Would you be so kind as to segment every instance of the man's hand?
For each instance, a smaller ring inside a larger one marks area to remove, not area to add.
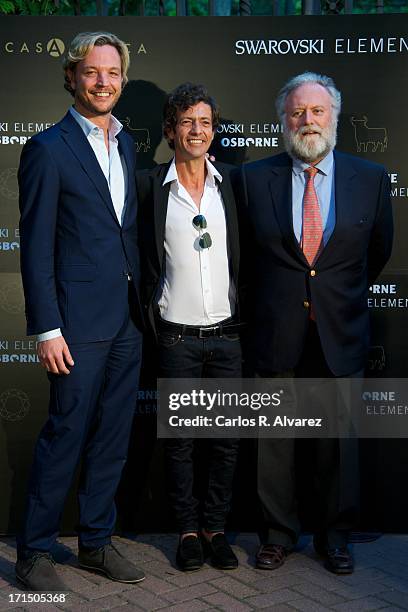
[[[42,366],[49,372],[56,374],[63,374],[68,375],[70,371],[67,366],[73,366],[74,362],[71,355],[67,344],[62,336],[44,341],[38,343],[37,352],[39,358]]]

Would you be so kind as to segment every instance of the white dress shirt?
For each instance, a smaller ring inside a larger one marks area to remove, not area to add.
[[[72,106],[70,112],[81,128],[94,152],[97,160],[105,176],[109,189],[116,215],[120,224],[122,223],[126,207],[127,185],[127,169],[125,161],[118,148],[118,142],[116,137],[123,128],[122,124],[113,116],[111,115],[108,131],[109,145],[109,152],[105,143],[103,130],[75,110]],[[38,335],[37,342],[53,339],[62,335],[60,328],[48,331]]]
[[[170,322],[189,325],[209,325],[217,323],[233,315],[235,308],[235,290],[230,274],[225,213],[221,195],[216,179],[221,182],[222,177],[213,165],[206,159],[207,174],[199,210],[191,196],[179,181],[174,159],[162,184],[171,183],[168,201],[164,243],[165,255],[164,275],[158,303],[161,317]],[[204,215],[207,222],[207,228],[200,231],[193,225],[193,218],[199,214]],[[212,245],[204,249],[199,246],[200,233],[210,233]]]

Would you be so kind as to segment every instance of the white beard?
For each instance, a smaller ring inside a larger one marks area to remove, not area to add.
[[[330,125],[325,128],[321,128],[317,126],[304,126],[296,131],[290,131],[284,124],[284,137],[285,147],[289,155],[307,163],[313,163],[325,157],[329,152],[333,150],[336,144],[337,132],[337,120],[333,119]],[[302,137],[302,134],[307,133],[312,131],[317,132],[313,136],[307,137]]]

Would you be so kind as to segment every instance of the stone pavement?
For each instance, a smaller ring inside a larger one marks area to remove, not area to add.
[[[254,569],[254,557],[259,542],[254,534],[241,534],[233,538],[233,547],[240,560],[240,567],[233,571],[219,571],[206,564],[202,570],[191,573],[181,573],[174,565],[175,549],[178,538],[174,535],[145,535],[115,539],[115,543],[123,553],[144,569],[147,579],[138,586],[115,583],[99,575],[79,569],[76,560],[76,539],[62,537],[54,555],[60,564],[58,570],[71,591],[67,593],[65,603],[10,603],[10,594],[28,594],[19,588],[14,579],[15,547],[12,538],[0,538],[0,610],[24,610],[31,611],[72,610],[76,612],[115,610],[120,612],[165,610],[170,612],[199,612],[203,610],[218,610],[230,612],[242,612],[256,610],[283,612],[298,610],[312,612],[331,610],[350,612],[408,610],[408,535],[384,536],[374,542],[354,545],[356,571],[352,576],[336,577],[324,569],[320,558],[314,553],[310,537],[303,537],[295,553],[291,554],[283,567],[273,572]]]

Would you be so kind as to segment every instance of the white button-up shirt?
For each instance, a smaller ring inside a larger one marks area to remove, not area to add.
[[[220,191],[216,179],[222,182],[222,177],[213,165],[206,159],[207,173],[199,211],[191,196],[179,181],[174,159],[162,184],[171,183],[169,195],[165,231],[165,269],[161,293],[158,303],[161,317],[170,322],[191,325],[212,325],[233,315],[235,308],[235,289],[230,275],[225,212]],[[200,231],[193,225],[193,218],[201,213],[207,221],[207,228]],[[199,237],[206,232],[210,234],[212,246],[203,249],[199,244]]]
[[[109,152],[106,146],[104,138],[104,133],[102,129],[76,111],[74,107],[70,107],[70,111],[82,129],[94,153],[107,181],[112,201],[119,223],[122,224],[125,207],[127,191],[127,168],[124,158],[119,153],[117,136],[123,128],[122,124],[111,114],[108,132],[109,146]]]

